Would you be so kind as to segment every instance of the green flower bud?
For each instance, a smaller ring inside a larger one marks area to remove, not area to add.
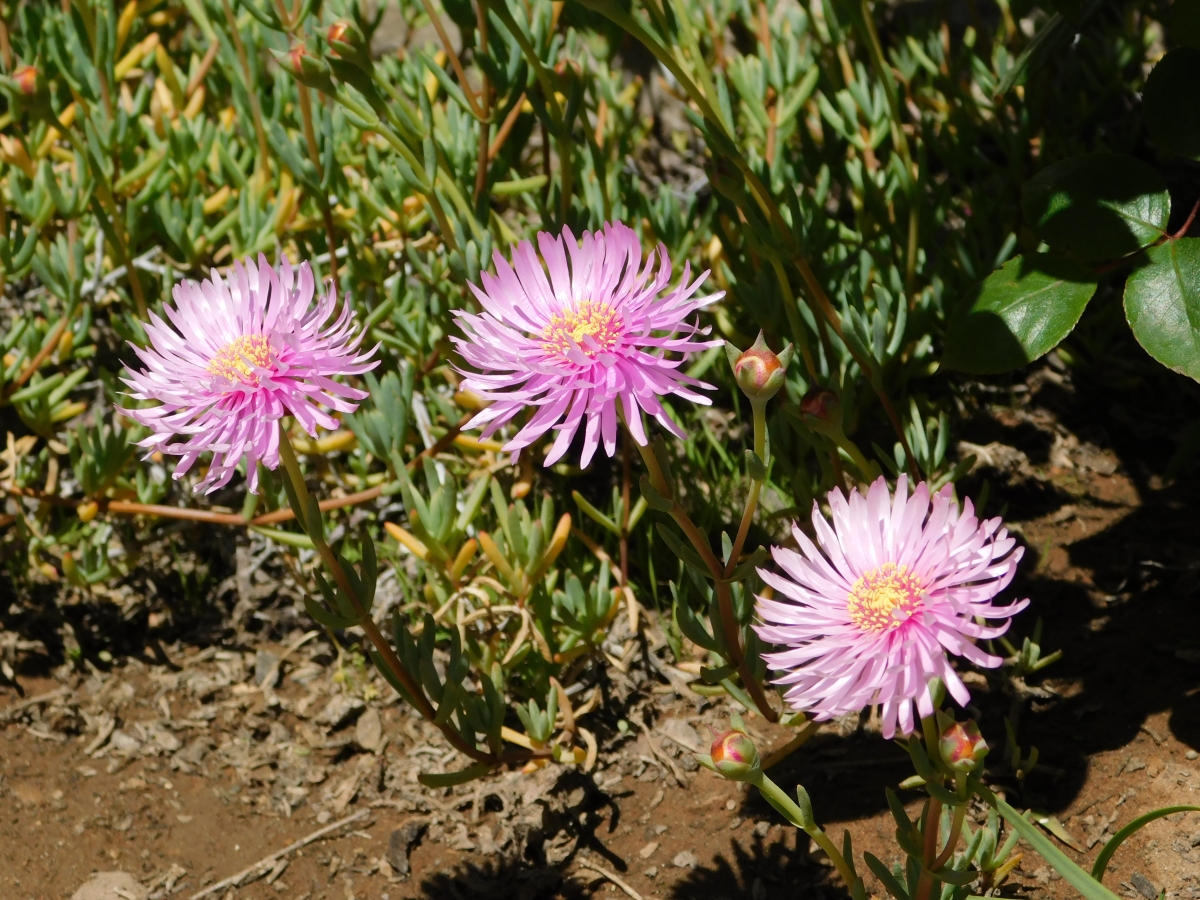
[[[954,722],[942,732],[939,744],[943,760],[953,769],[960,772],[968,772],[974,770],[981,764],[989,749],[981,734],[977,725],[972,719],[962,723]]]
[[[369,72],[372,65],[370,51],[365,38],[360,29],[354,23],[343,21],[338,21],[329,28],[326,37],[333,54]]]
[[[761,771],[761,764],[758,752],[752,740],[743,732],[734,730],[716,736],[711,746],[710,754],[714,769],[728,779],[738,781],[753,781]]]
[[[330,74],[329,66],[324,60],[311,54],[304,43],[298,42],[285,53],[275,54],[276,61],[299,82],[311,88],[333,96],[336,92]]]
[[[764,403],[776,394],[785,382],[787,367],[794,351],[790,344],[777,356],[766,344],[762,331],[751,347],[735,356],[735,347],[727,342],[726,350],[735,378],[743,392],[753,403]]]

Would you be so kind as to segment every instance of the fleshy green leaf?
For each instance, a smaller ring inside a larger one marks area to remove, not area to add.
[[[1143,826],[1155,820],[1175,813],[1193,811],[1200,811],[1200,806],[1172,806],[1154,810],[1132,821],[1122,828],[1108,841],[1095,861],[1092,871],[1092,877],[1098,881],[1102,880],[1109,861],[1122,843]]]
[[[491,764],[480,762],[458,772],[442,773],[422,773],[418,775],[418,780],[422,785],[433,788],[440,788],[453,786],[465,783],[484,776],[491,770]]]
[[[1047,254],[1031,254],[1011,260],[981,283],[971,301],[954,316],[947,329],[944,366],[975,374],[994,374],[1012,370],[1035,360],[1052,349],[1071,332],[1096,289],[1097,279],[1091,271],[1077,263]]]
[[[1130,254],[1162,237],[1170,214],[1170,198],[1164,181],[1152,167],[1132,157],[1107,152],[1073,157],[1045,169],[1025,185],[1022,194],[1022,208],[1026,219],[1039,236],[1054,249],[1088,261],[1110,259]]]
[[[1147,352],[1165,366],[1200,381],[1200,239],[1192,238],[1169,241],[1146,252],[1147,264],[1135,270],[1127,280],[1124,297],[1126,316],[1136,338]]]
[[[984,792],[985,799],[994,805],[999,813],[1041,857],[1087,900],[1117,900],[1117,895],[1093,878],[1066,855],[1037,827],[1004,801]]]

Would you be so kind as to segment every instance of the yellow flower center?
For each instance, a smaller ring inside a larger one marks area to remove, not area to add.
[[[875,633],[886,631],[901,624],[921,608],[923,587],[918,579],[909,573],[906,567],[887,563],[861,576],[853,585],[847,598],[847,612],[851,621],[862,630]]]
[[[553,317],[543,331],[543,350],[547,353],[566,356],[572,347],[572,342],[593,359],[597,353],[611,351],[616,345],[620,337],[622,323],[616,311],[608,305],[589,300],[583,300]],[[585,337],[589,337],[594,341],[594,345],[585,342]]]
[[[267,335],[253,334],[240,336],[218,351],[209,362],[207,368],[212,374],[230,381],[239,381],[249,384],[257,384],[257,378],[254,372],[254,367],[265,368],[271,364],[272,354]]]

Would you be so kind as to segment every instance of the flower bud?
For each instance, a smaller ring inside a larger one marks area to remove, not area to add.
[[[823,421],[830,421],[833,416],[834,407],[839,404],[837,396],[834,392],[824,388],[814,387],[805,394],[800,403],[800,410],[803,415],[812,416]]]
[[[961,772],[967,772],[976,768],[981,764],[989,749],[982,737],[977,725],[972,719],[962,723],[954,722],[942,732],[939,745],[942,758],[951,768]]]
[[[33,97],[39,93],[41,77],[39,70],[34,66],[25,66],[14,72],[12,78],[19,91],[26,97]]]
[[[790,344],[781,354],[776,354],[767,346],[762,331],[752,346],[735,357],[733,345],[726,343],[726,351],[739,386],[752,402],[764,403],[776,394],[785,382],[787,367],[793,351]]]
[[[734,730],[716,736],[712,744],[710,753],[713,765],[717,772],[729,779],[737,781],[750,781],[762,770],[759,755],[753,741],[743,732]]]
[[[349,22],[339,21],[330,26],[327,33],[327,40],[332,45],[346,42],[345,39],[350,28]]]
[[[276,54],[276,61],[303,85],[330,95],[337,93],[330,75],[329,66],[324,60],[311,54],[303,42],[297,42],[286,53]]]
[[[362,32],[353,22],[338,21],[329,28],[326,35],[332,54],[369,73],[372,68],[370,49]]]

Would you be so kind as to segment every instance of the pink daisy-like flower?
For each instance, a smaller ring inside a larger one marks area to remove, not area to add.
[[[337,298],[331,285],[313,306],[314,277],[307,261],[299,267],[298,279],[286,256],[277,272],[261,253],[258,262],[236,263],[228,282],[216,270],[202,285],[190,280],[174,286],[175,306],[164,310],[172,328],[155,314],[146,327],[150,348],[133,348],[147,368],[125,379],[134,399],[159,401],[160,405],[146,408],[120,408],[120,412],[153,431],[138,446],[182,457],[172,474],[179,479],[204,452],[212,452],[212,462],[196,489],[210,493],[228,483],[240,461],[245,458],[248,489],[256,493],[259,460],[272,470],[279,466],[279,420],[290,413],[313,438],[318,428],[337,429],[338,422],[326,409],[352,413],[367,393],[334,381],[334,377],[362,374],[378,364],[370,359],[374,351],[358,352],[363,333],[353,330],[353,312],[348,302],[335,317]]]
[[[492,403],[469,422],[467,428],[484,426],[483,437],[489,436],[529,406],[537,410],[503,448],[514,456],[552,429],[558,433],[544,464],[551,465],[564,455],[581,424],[585,424],[581,466],[587,467],[601,441],[609,457],[615,452],[619,400],[630,432],[639,445],[647,443],[641,412],[654,416],[670,434],[685,435],[666,413],[659,398],[671,394],[705,405],[711,401],[693,389],[711,387],[677,370],[687,355],[722,343],[694,339],[708,332],[684,321],[686,317],[724,294],[695,297],[708,272],[689,282],[690,266],[685,265],[680,285],[668,288],[673,271],[665,246],[659,244],[657,272],[653,251],[642,268],[642,247],[635,231],[621,223],[606,223],[602,232],[584,232],[581,247],[568,227],[559,238],[544,232],[536,236],[545,268],[530,242],[521,242],[512,252],[512,266],[497,252],[494,256],[496,274],[482,273],[482,289],[471,286],[484,311],[479,315],[458,311],[455,316],[466,338],[453,338],[466,363],[477,371],[465,371],[462,386]]]
[[[928,684],[938,676],[956,701],[965,706],[970,694],[948,660],[947,651],[984,667],[998,667],[1002,659],[985,653],[974,642],[1001,636],[1009,626],[987,627],[976,620],[1008,619],[1028,604],[1027,599],[998,608],[990,601],[1011,582],[1023,552],[996,518],[979,521],[968,498],[961,512],[948,485],[932,496],[925,482],[908,498],[906,477],[900,476],[893,499],[882,476],[870,488],[866,497],[854,491],[848,499],[837,489],[828,494],[833,527],[814,504],[813,519],[818,545],[794,526],[793,534],[803,553],[776,547],[772,553],[783,574],[759,571],[778,599],[759,598],[757,609],[763,624],[754,626],[761,639],[786,648],[763,656],[771,667],[783,673],[775,682],[788,688],[783,697],[794,708],[824,720],[880,703],[884,737],[914,730],[913,703],[922,718],[934,713]]]

